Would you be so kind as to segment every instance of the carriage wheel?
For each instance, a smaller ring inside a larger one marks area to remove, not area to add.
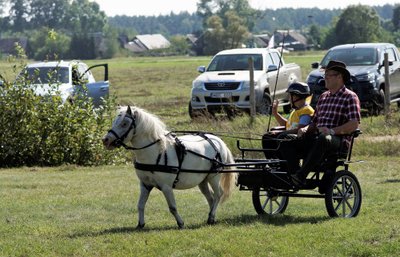
[[[330,184],[327,189],[325,196],[325,203],[327,211],[330,217],[353,217],[357,216],[360,210],[362,201],[362,197],[361,188],[359,183],[355,175],[349,171],[342,170],[336,173]]]
[[[255,209],[258,214],[264,214],[273,215],[277,214],[282,213],[286,210],[289,200],[289,197],[285,196],[281,196],[277,194],[272,192],[264,191],[260,190],[260,188],[255,188],[252,192],[252,197],[253,205]]]

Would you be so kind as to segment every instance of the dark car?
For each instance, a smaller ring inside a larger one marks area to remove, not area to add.
[[[388,53],[389,65],[390,89],[390,101],[399,103],[400,99],[400,55],[396,46],[388,43],[358,43],[356,44],[350,44],[340,45],[330,48],[320,63],[316,62],[311,65],[314,70],[310,72],[307,78],[307,83],[310,87],[313,97],[311,105],[315,107],[319,97],[326,89],[324,80],[322,76],[324,72],[322,68],[326,66],[330,60],[338,60],[344,62],[351,74],[351,80],[346,86],[355,92],[359,97],[362,108],[367,110],[371,114],[378,114],[384,109],[385,95],[385,84],[384,53]]]

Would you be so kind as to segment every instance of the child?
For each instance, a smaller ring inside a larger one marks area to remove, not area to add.
[[[281,114],[278,113],[278,100],[274,101],[272,108],[272,113],[277,121],[279,125],[284,127],[284,129],[273,129],[265,134],[263,136],[262,143],[263,149],[272,149],[269,151],[265,151],[266,158],[276,157],[274,153],[279,146],[279,140],[275,139],[290,138],[295,138],[297,134],[298,129],[307,126],[311,121],[311,119],[314,113],[314,109],[309,105],[307,100],[310,96],[310,91],[309,87],[306,83],[298,82],[293,82],[288,88],[286,92],[289,92],[290,102],[293,110],[290,114],[288,119],[284,118]]]

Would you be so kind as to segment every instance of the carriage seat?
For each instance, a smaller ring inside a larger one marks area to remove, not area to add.
[[[346,135],[341,135],[341,137],[350,136],[350,144],[347,146],[344,140],[342,140],[340,147],[337,153],[333,155],[325,157],[325,161],[327,163],[336,163],[336,166],[344,165],[345,161],[350,161],[351,157],[352,149],[354,141],[355,138],[359,136],[359,135],[363,133],[358,129],[356,130],[350,134]]]

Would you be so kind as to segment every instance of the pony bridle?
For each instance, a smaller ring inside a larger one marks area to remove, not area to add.
[[[137,135],[136,134],[136,117],[134,114],[133,118],[131,115],[125,115],[122,119],[128,118],[131,120],[130,124],[127,130],[121,136],[112,129],[111,129],[107,132],[111,134],[117,139],[113,141],[113,145],[117,147],[123,146],[125,149],[130,150],[139,150],[144,149],[153,145],[159,142],[162,139],[159,139],[142,147],[132,147],[125,144],[124,141],[127,137],[128,135],[131,131],[133,128],[133,136]]]

